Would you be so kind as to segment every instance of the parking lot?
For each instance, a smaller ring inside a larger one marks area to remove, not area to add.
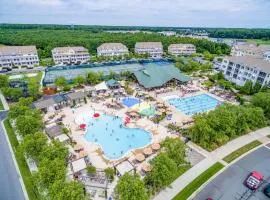
[[[264,195],[262,191],[265,186],[270,182],[270,149],[266,147],[261,147],[246,156],[229,167],[208,184],[193,200],[206,200],[209,196],[214,200],[247,200],[245,199],[254,200],[269,200],[269,198]],[[246,178],[249,174],[249,173],[254,170],[261,172],[264,176],[265,181],[262,185],[256,192],[252,193],[243,184]]]

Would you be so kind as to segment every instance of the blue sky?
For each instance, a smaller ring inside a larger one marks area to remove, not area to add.
[[[131,25],[154,26],[181,26],[190,27],[194,26],[201,27],[263,27],[270,28],[270,0],[0,0],[0,23],[30,23],[53,24],[76,24],[99,25]]]

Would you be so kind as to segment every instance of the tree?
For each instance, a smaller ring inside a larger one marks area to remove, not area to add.
[[[104,170],[106,177],[112,181],[114,180],[114,178],[115,172],[113,168],[107,167],[109,168],[107,168]]]
[[[174,160],[177,165],[179,165],[185,163],[185,156],[186,158],[185,151],[185,147],[184,143],[177,138],[176,139],[170,138],[167,137],[162,143],[162,145],[164,148],[166,153],[170,159]]]
[[[43,127],[43,123],[42,123],[41,119],[34,117],[30,115],[21,115],[23,116],[19,116],[16,120],[16,128],[21,136],[26,136],[28,134],[33,134],[40,131]]]
[[[65,78],[66,77],[59,77],[55,79],[55,85],[61,89],[62,90],[64,86],[68,85],[67,84],[67,82]]]
[[[68,155],[68,149],[60,142],[56,140],[54,140],[54,141],[45,147],[41,154],[41,158],[48,159],[48,160],[52,160],[57,158],[61,160],[66,160]]]
[[[91,71],[87,74],[87,82],[92,85],[97,84],[100,82],[102,75],[102,74]]]
[[[57,200],[62,200],[66,199],[71,200],[86,200],[86,198],[84,194],[84,189],[83,184],[76,181],[72,181],[67,183],[60,180],[61,181],[55,181],[49,188],[49,193],[50,199]]]
[[[66,177],[66,165],[63,159],[57,158],[53,159],[43,159],[39,162],[38,167],[38,171],[35,176],[35,179],[40,188],[45,189],[50,187],[54,182],[59,181],[64,182]]]
[[[251,101],[254,106],[262,108],[266,117],[269,119],[270,119],[270,93],[266,93],[260,92],[256,94],[252,97]]]
[[[252,94],[253,85],[252,81],[248,80],[250,81],[246,81],[243,87],[241,87],[240,91],[245,94],[249,95]]]
[[[85,83],[85,77],[83,76],[77,76],[74,80],[75,83],[79,86],[80,86]]]
[[[28,157],[30,157],[36,161],[38,161],[41,153],[44,149],[44,148],[47,143],[47,138],[44,133],[40,132],[30,135],[29,134],[24,137],[20,145],[21,145],[21,147]]]
[[[151,186],[155,192],[169,185],[173,180],[177,171],[177,164],[164,153],[161,153],[155,157],[151,162],[152,167],[152,171],[147,174],[145,178],[145,180],[146,184]]]
[[[22,88],[3,88],[1,89],[5,97],[13,101],[17,101],[19,98],[23,96],[23,92]]]
[[[35,82],[37,81],[31,80],[28,82],[28,91],[30,96],[34,98],[32,99],[36,99],[34,100],[38,99],[39,95],[40,97],[40,93],[39,89],[40,87],[39,83]]]
[[[146,192],[144,183],[140,178],[138,174],[132,175],[125,173],[119,180],[115,188],[115,192],[117,197],[117,199],[126,200],[148,200],[149,198],[147,193]]]
[[[7,88],[8,86],[8,76],[4,75],[0,75],[0,88]]]
[[[88,166],[86,169],[89,176],[94,176],[92,175],[96,174],[96,167],[92,166]]]
[[[259,82],[256,82],[252,89],[252,94],[253,94],[257,93],[261,90],[262,86]]]

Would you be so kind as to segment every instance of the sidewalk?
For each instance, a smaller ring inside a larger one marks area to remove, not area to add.
[[[9,105],[7,103],[5,98],[1,92],[0,93],[0,99],[3,105],[4,109],[5,110],[9,110]]]
[[[270,134],[270,127],[266,127],[250,133],[246,135],[240,137],[233,140],[221,147],[211,152],[208,152],[204,150],[200,147],[193,143],[188,144],[189,147],[193,148],[197,151],[202,153],[206,158],[194,166],[182,175],[172,183],[170,188],[167,188],[161,191],[157,196],[152,199],[157,200],[162,200],[166,199],[167,200],[171,199],[175,196],[182,190],[190,183],[199,175],[214,164],[214,163],[219,162],[226,156],[245,145],[256,140],[259,140]]]

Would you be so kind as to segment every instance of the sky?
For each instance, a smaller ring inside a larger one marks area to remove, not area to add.
[[[66,24],[99,25],[150,26],[164,26],[187,27],[225,27],[270,28],[270,0],[0,0],[0,23],[18,23],[41,24]]]

